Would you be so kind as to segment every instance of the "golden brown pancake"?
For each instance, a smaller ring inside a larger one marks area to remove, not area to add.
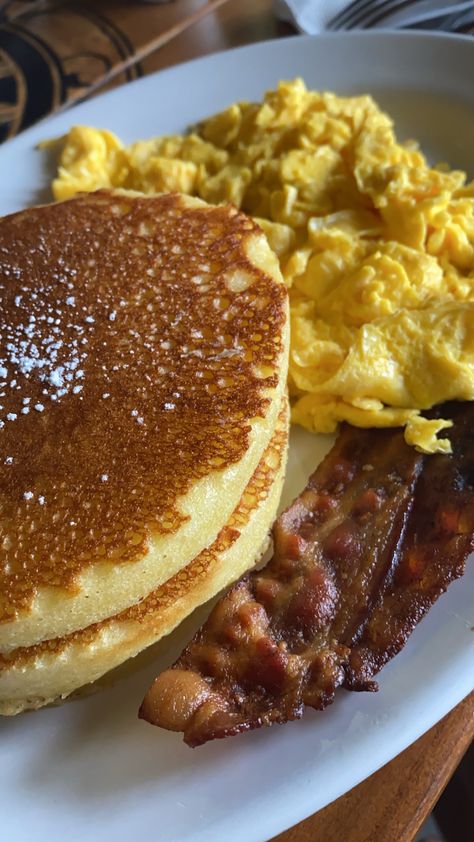
[[[0,653],[69,634],[127,609],[168,580],[213,542],[234,509],[272,436],[285,384],[288,344],[287,297],[275,258],[256,224],[230,207],[209,207],[200,201],[177,195],[148,197],[100,192],[0,219],[1,338],[0,343]]]
[[[288,404],[285,396],[274,435],[232,515],[211,546],[200,553],[191,563],[142,601],[113,617],[65,637],[43,642],[31,647],[18,649],[6,656],[0,656],[0,714],[12,715],[28,708],[37,708],[68,695],[87,682],[92,682],[173,630],[191,611],[243,574],[261,555],[267,546],[269,529],[276,514],[285,470],[288,438]]]

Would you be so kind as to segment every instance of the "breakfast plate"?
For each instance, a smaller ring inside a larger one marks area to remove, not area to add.
[[[454,583],[415,631],[404,651],[380,673],[380,693],[342,693],[325,713],[307,712],[303,721],[190,750],[178,735],[151,728],[136,718],[136,711],[154,674],[174,660],[205,614],[205,609],[190,617],[173,635],[126,667],[100,693],[54,708],[0,722],[0,765],[2,824],[6,836],[19,841],[32,837],[52,840],[128,840],[133,836],[154,832],[162,842],[185,840],[266,840],[345,793],[417,739],[474,688],[474,569],[471,563],[463,580]],[[366,33],[294,38],[252,46],[192,62],[144,79],[43,122],[0,149],[1,187],[0,214],[50,199],[47,155],[36,150],[39,141],[63,134],[74,122],[110,128],[126,141],[177,131],[238,99],[258,99],[281,78],[303,77],[309,87],[345,93],[370,92],[395,119],[399,137],[416,137],[433,161],[444,160],[474,175],[474,93],[472,89],[474,42],[467,38],[415,34]],[[333,441],[295,428],[291,433],[290,454],[283,504],[288,503],[302,488],[309,472]]]

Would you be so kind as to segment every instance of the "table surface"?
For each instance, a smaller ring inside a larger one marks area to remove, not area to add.
[[[315,815],[277,837],[278,842],[341,842],[410,842],[436,802],[474,737],[474,692],[431,730],[399,756],[354,789]],[[193,58],[239,45],[290,34],[292,30],[286,25],[277,23],[272,12],[272,0],[176,0],[167,6],[104,2],[99,6],[102,15],[111,10],[119,15],[118,22],[130,36],[130,53],[141,56],[140,68],[131,68],[131,56],[125,60],[111,52],[110,44],[99,40],[100,49],[108,58],[111,71],[104,74],[102,69],[88,67],[76,66],[76,77],[85,80],[62,98],[71,99],[84,94],[84,89],[116,85],[139,72],[148,73]],[[68,42],[63,36],[71,14],[77,15],[73,27],[84,26],[90,17],[78,17],[83,3],[50,4],[55,10],[54,25],[50,25],[45,34],[52,44],[61,44],[66,54],[58,56],[70,64],[73,56],[67,54]],[[14,126],[17,111],[14,107],[0,117],[11,133],[19,129]],[[24,12],[27,4],[20,2],[12,4],[10,17]],[[44,27],[45,18],[35,17],[32,25]],[[46,8],[50,0],[38,0],[37,5]],[[99,38],[97,25],[90,37]],[[146,20],[146,29],[139,25],[141,20]]]

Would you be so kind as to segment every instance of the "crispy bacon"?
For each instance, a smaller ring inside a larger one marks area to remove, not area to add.
[[[474,519],[474,450],[471,432],[474,419],[474,404],[450,407],[457,420],[452,432],[454,456],[424,457],[405,444],[401,431],[364,431],[346,427],[297,500],[278,519],[274,527],[274,555],[267,567],[242,579],[217,603],[209,618],[173,666],[157,678],[144,699],[139,715],[156,725],[184,732],[184,740],[191,746],[277,722],[300,718],[306,705],[320,710],[332,702],[337,688],[343,684],[350,689],[377,689],[371,677],[402,647],[415,625],[451,580],[463,573],[465,559],[473,545]]]
[[[140,712],[142,717],[171,729],[184,730],[186,743],[195,746],[211,739],[302,716],[304,704],[323,709],[333,698],[336,688],[344,681],[350,648],[339,641],[343,635],[350,638],[363,620],[386,577],[407,515],[423,457],[404,443],[402,433],[363,431],[346,426],[329,454],[310,479],[307,486],[291,507],[278,518],[274,528],[274,557],[263,571],[252,573],[234,586],[217,604],[208,620],[171,669],[159,676],[148,693]]]
[[[463,575],[467,557],[474,548],[474,403],[452,403],[444,409],[455,422],[450,434],[453,450],[453,456],[436,455],[427,458],[417,483],[414,500],[402,546],[394,558],[390,577],[362,633],[352,640],[351,653],[346,671],[345,687],[356,690],[374,689],[372,678],[383,666],[403,648],[413,630],[450,583]]]

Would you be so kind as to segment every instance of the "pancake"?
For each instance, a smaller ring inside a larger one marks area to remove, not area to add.
[[[65,697],[88,682],[92,682],[173,630],[191,611],[241,576],[264,552],[268,543],[269,529],[275,517],[280,497],[286,463],[288,436],[288,405],[285,397],[273,437],[233,513],[211,546],[200,553],[190,564],[141,602],[113,617],[63,638],[43,642],[35,646],[16,650],[8,656],[0,656],[0,715],[14,715],[26,709],[36,708]]]
[[[104,191],[25,211],[0,219],[0,548],[0,653],[70,634],[126,610],[175,575],[213,541],[230,516],[272,437],[286,380],[289,329],[287,296],[276,259],[257,225],[231,207],[214,207],[178,194],[148,197]]]

